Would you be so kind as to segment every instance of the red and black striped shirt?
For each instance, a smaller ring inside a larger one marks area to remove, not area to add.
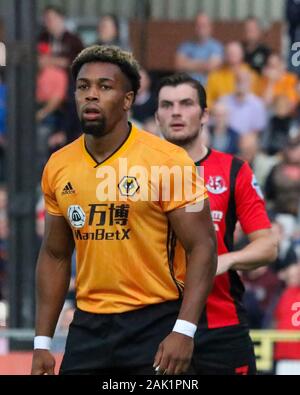
[[[236,224],[239,220],[242,229],[245,234],[249,234],[253,232],[271,227],[266,211],[263,197],[254,175],[248,163],[231,155],[213,150],[209,150],[205,158],[195,164],[203,167],[201,173],[204,178],[208,191],[212,215],[217,237],[218,255],[224,254],[233,250],[233,237]],[[246,313],[242,303],[244,288],[237,272],[232,269],[223,274],[215,277],[213,289],[209,296],[200,321],[200,328],[218,328],[247,323]]]

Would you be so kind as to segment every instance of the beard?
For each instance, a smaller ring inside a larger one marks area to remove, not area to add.
[[[102,117],[97,120],[93,121],[91,121],[83,119],[80,120],[81,126],[82,129],[85,134],[91,135],[95,137],[101,137],[105,135],[106,133],[106,127],[107,123],[105,117]]]
[[[194,133],[188,136],[184,135],[180,135],[179,133],[172,133],[174,132],[163,134],[166,140],[178,146],[183,147],[187,146],[191,144],[197,139],[199,134],[199,130],[196,130]]]

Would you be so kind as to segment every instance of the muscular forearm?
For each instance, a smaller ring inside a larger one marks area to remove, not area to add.
[[[187,255],[187,269],[185,281],[184,294],[183,300],[178,318],[184,320],[197,324],[201,314],[208,295],[211,290],[216,271],[217,266],[216,243],[214,237],[212,237],[207,244],[193,249],[190,254]]]
[[[62,258],[53,257],[44,250],[41,250],[36,271],[37,291],[37,301],[36,324],[36,335],[39,335],[52,337],[54,333],[58,318],[63,305],[67,293],[70,280],[71,266],[71,259],[66,257]]]
[[[234,270],[240,270],[244,271],[251,270],[255,269],[261,266],[267,265],[275,260],[277,255],[277,243],[274,237],[263,237],[258,239],[251,242],[246,247],[241,250],[230,253],[232,257],[232,263],[231,268]]]

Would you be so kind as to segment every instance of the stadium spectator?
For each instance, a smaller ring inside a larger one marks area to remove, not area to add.
[[[273,205],[273,210],[278,213],[292,214],[296,219],[299,215],[300,197],[300,134],[298,136],[289,140],[286,147],[284,147],[283,154],[283,158],[271,171],[266,180],[266,196]]]
[[[274,314],[275,328],[279,330],[299,330],[300,286],[300,263],[299,259],[294,261],[290,261],[286,267],[281,268],[279,275],[284,282],[286,286],[279,299]],[[288,370],[291,361],[297,361],[298,372],[299,372],[300,362],[300,341],[295,342],[279,342],[275,343],[274,358],[276,362],[276,371],[287,369],[286,370],[285,374],[290,371]]]
[[[274,304],[277,303],[278,297],[282,290],[282,285],[277,275],[273,272],[271,268],[264,266],[252,271],[244,272],[242,277],[245,288],[245,292],[243,300],[247,311],[250,329],[264,329],[272,327],[273,322],[272,318],[274,310]]]
[[[100,17],[98,23],[97,29],[98,37],[96,43],[98,45],[115,45],[120,47],[125,50],[129,50],[128,40],[124,41],[121,36],[120,26],[120,22],[116,15],[112,14],[105,14]]]
[[[56,133],[60,129],[62,121],[62,106],[67,94],[68,82],[66,71],[61,68],[48,63],[48,57],[51,56],[51,49],[48,43],[40,43],[38,46],[38,66],[39,66],[36,85],[36,98],[38,109],[36,114],[37,126],[38,141],[37,145],[39,161],[39,168],[43,167],[48,157],[47,143],[49,136]]]
[[[279,277],[278,274],[282,269],[297,261],[297,257],[292,238],[293,228],[294,230],[293,222],[287,220],[286,216],[271,214],[272,222],[272,231],[279,242],[279,246],[278,255],[275,261],[267,267],[263,267],[256,270],[243,273],[243,278],[246,290],[244,300],[245,305],[247,309],[250,324],[252,329],[258,328],[269,329],[274,327],[274,311],[284,288],[284,284]],[[244,236],[242,243],[246,243]]]
[[[236,74],[242,70],[248,70],[251,76],[251,92],[254,93],[258,92],[259,77],[244,61],[244,53],[242,45],[237,41],[232,41],[225,45],[225,57],[223,66],[217,70],[210,73],[207,82],[207,93],[208,107],[210,107],[223,96],[233,93],[236,87]]]
[[[38,43],[49,43],[51,50],[51,56],[48,57],[48,65],[57,66],[63,68],[68,74],[69,79],[68,86],[67,97],[64,108],[61,129],[57,134],[57,136],[51,137],[50,145],[56,145],[52,142],[69,142],[74,140],[80,133],[80,125],[76,114],[76,110],[73,92],[75,88],[69,72],[70,66],[75,57],[83,48],[82,42],[78,35],[69,31],[66,27],[64,10],[56,5],[50,5],[44,8],[43,17],[44,24],[43,29],[38,38]]]
[[[263,149],[270,155],[275,155],[281,152],[286,145],[289,138],[298,133],[299,126],[300,126],[296,119],[292,115],[291,111],[292,107],[290,102],[287,96],[283,95],[278,95],[274,100],[272,110],[272,115],[269,121],[266,129],[263,136],[262,143]]]
[[[51,56],[49,56],[48,63],[55,66],[61,67],[66,70],[67,70],[78,53],[83,49],[83,45],[79,37],[74,33],[67,30],[65,23],[65,13],[60,7],[53,5],[48,5],[43,12],[43,29],[38,38],[38,43],[49,43],[51,50]]]
[[[257,96],[251,93],[251,87],[252,77],[249,71],[243,70],[242,69],[236,72],[236,81],[234,91],[232,94],[224,96],[220,99],[226,106],[228,108],[229,116],[228,122],[230,127],[235,130],[238,134],[257,133],[263,131],[267,124],[267,113],[264,102]]]
[[[297,89],[298,79],[296,75],[292,73],[286,71],[286,67],[284,59],[280,55],[276,53],[271,53],[264,68],[262,78],[260,82],[258,94],[262,97],[268,107],[272,107],[274,103],[275,98],[279,96],[286,96],[291,104],[291,111],[295,110],[299,102],[299,95]]]
[[[223,57],[223,47],[221,43],[212,38],[212,24],[208,15],[203,12],[199,12],[196,18],[195,25],[195,30],[197,37],[197,41],[190,41],[182,43],[177,50],[175,58],[175,69],[178,71],[190,73],[195,79],[199,80],[202,84],[206,84],[208,74],[219,67],[221,65]]]
[[[48,65],[48,57],[51,56],[51,50],[49,44],[40,42],[38,50],[39,53],[38,60],[39,71],[37,77],[36,96],[37,102],[40,108],[37,112],[36,117],[38,122],[43,122],[60,108],[66,96],[67,88],[67,76],[65,71],[58,67]],[[52,120],[46,123],[48,124],[52,124]]]
[[[148,73],[145,69],[141,68],[140,73],[141,78],[140,83],[140,88],[137,94],[135,102],[132,108],[132,115],[134,119],[141,123],[148,119],[153,117],[155,113],[156,106],[155,99],[154,95],[151,89],[151,79]]]
[[[215,236],[203,180],[196,176],[196,169],[185,151],[135,127],[128,123],[128,114],[138,90],[140,77],[138,64],[131,54],[110,46],[91,46],[81,52],[71,66],[76,85],[76,103],[84,134],[74,142],[53,155],[45,167],[42,183],[47,213],[44,238],[37,266],[37,313],[35,346],[32,369],[33,374],[53,374],[55,360],[48,350],[66,294],[70,278],[71,258],[75,243],[77,256],[76,301],[77,308],[69,332],[63,361],[60,370],[61,374],[121,373],[126,374],[154,373],[154,367],[162,374],[179,374],[188,370],[193,352],[193,334],[215,274],[216,265]],[[193,173],[193,186],[198,188],[196,195],[184,197],[167,195],[158,186],[174,191],[174,184],[167,186],[160,176],[149,183],[159,197],[151,200],[138,195],[147,188],[143,176],[135,177],[126,171],[124,175],[118,173],[125,156],[132,169],[138,165],[150,175],[153,166],[173,167],[178,164],[182,172],[188,165]],[[108,169],[114,181],[114,194],[105,195],[106,183],[102,192],[99,178],[101,170]],[[188,263],[184,258],[173,266],[174,232],[185,247]]]
[[[238,152],[238,143],[239,137],[238,133],[229,126],[228,120],[229,116],[228,111],[228,107],[223,103],[217,102],[213,107],[211,111],[211,115],[209,124],[208,128],[210,135],[210,146],[215,149],[219,151],[235,154]]]
[[[272,221],[272,228],[273,232],[277,232],[277,236],[280,241],[279,246],[279,252],[276,260],[272,263],[271,267],[274,272],[279,273],[286,268],[291,265],[297,262],[297,255],[294,242],[292,238],[294,231],[295,225],[293,221],[291,222],[288,217],[280,215],[275,215],[274,221]]]
[[[259,185],[264,189],[267,177],[273,168],[280,160],[277,156],[273,157],[267,155],[263,152],[261,148],[259,136],[255,133],[251,133],[240,136],[238,144],[238,156],[249,163],[256,177],[258,185]]]
[[[197,374],[252,374],[256,372],[253,346],[249,336],[246,312],[242,304],[243,286],[236,270],[246,271],[254,269],[272,262],[276,258],[277,242],[270,229],[270,224],[258,185],[254,183],[255,178],[248,164],[232,155],[212,150],[202,144],[201,135],[202,128],[208,121],[205,90],[197,81],[185,74],[178,74],[163,79],[159,85],[157,119],[164,137],[169,141],[185,148],[197,166],[203,166],[204,179],[208,190],[218,244],[218,267],[213,289],[207,300],[206,307],[200,321],[195,340],[195,350],[194,357]],[[248,245],[239,251],[233,251],[233,233],[238,219],[250,241]],[[178,242],[175,259],[181,257],[183,252]]]
[[[244,39],[243,44],[245,55],[245,62],[251,66],[254,70],[260,74],[262,70],[266,63],[268,57],[271,51],[267,45],[263,43],[262,38],[263,33],[260,22],[256,17],[250,16],[245,20],[244,25]]]

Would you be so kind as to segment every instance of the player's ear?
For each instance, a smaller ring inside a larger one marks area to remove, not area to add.
[[[133,104],[134,100],[134,92],[132,91],[128,91],[130,92],[126,92],[124,99],[124,101],[123,108],[125,112],[129,111],[131,108]]]
[[[208,123],[209,119],[209,113],[207,108],[205,108],[205,109],[201,111],[200,117],[201,121],[201,126],[202,126]]]

